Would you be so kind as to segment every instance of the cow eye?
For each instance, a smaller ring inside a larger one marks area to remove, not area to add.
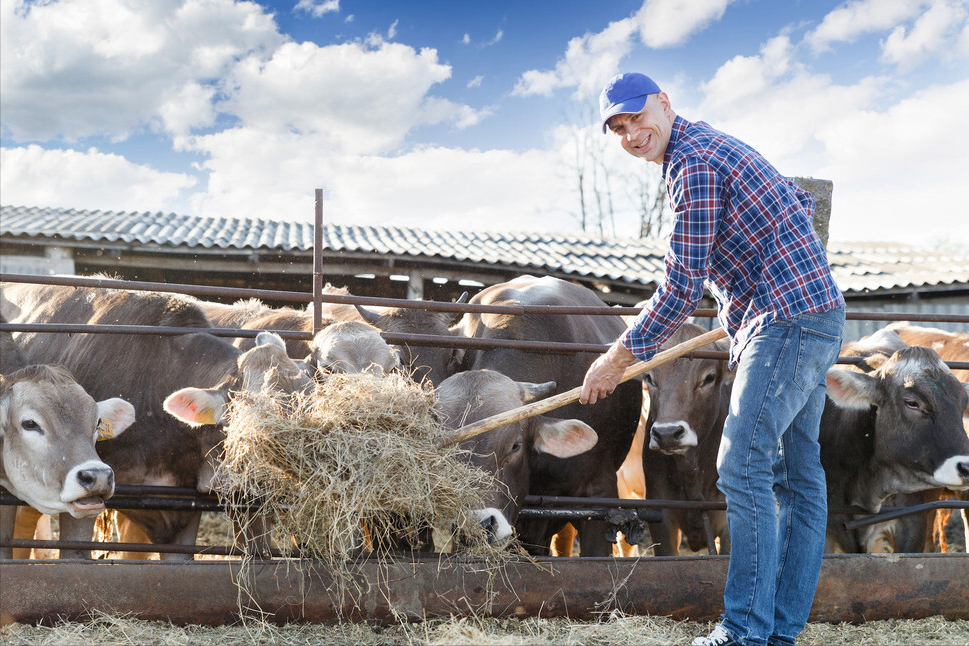
[[[510,453],[513,454],[519,452],[522,447],[522,442],[518,440],[511,448],[511,449]]]
[[[650,373],[646,373],[645,378],[646,383],[650,386],[655,387],[656,387],[655,381]]]
[[[35,421],[31,419],[22,420],[21,425],[22,429],[26,431],[30,431],[39,433],[43,435],[43,430],[39,424]]]
[[[911,399],[905,399],[904,403],[908,409],[916,411],[921,411],[921,407],[918,401]]]
[[[711,373],[705,376],[700,386],[708,386],[714,383],[715,379],[715,374]]]

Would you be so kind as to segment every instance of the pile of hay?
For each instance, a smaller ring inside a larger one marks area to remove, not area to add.
[[[216,474],[216,489],[227,503],[230,514],[254,519],[263,514],[273,521],[270,535],[275,545],[288,554],[298,552],[335,563],[364,551],[387,552],[426,546],[432,526],[461,532],[465,553],[491,554],[485,532],[468,512],[482,506],[481,493],[492,486],[492,476],[468,465],[459,448],[436,448],[435,440],[446,432],[434,416],[433,391],[400,375],[334,374],[308,394],[271,392],[237,393],[230,405],[223,461]],[[246,504],[258,501],[257,513],[245,515]]]

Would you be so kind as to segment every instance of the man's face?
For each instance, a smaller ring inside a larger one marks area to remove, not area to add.
[[[672,124],[675,117],[671,109],[667,96],[663,92],[649,96],[643,110],[638,113],[627,113],[614,115],[607,122],[608,128],[615,134],[619,136],[623,149],[633,156],[662,165],[666,148],[670,139]]]

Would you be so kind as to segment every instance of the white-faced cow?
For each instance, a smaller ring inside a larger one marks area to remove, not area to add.
[[[642,398],[641,381],[631,380],[619,386],[613,395],[591,406],[570,405],[555,411],[555,417],[578,419],[592,427],[598,435],[598,442],[591,450],[569,458],[560,458],[533,450],[530,456],[529,494],[559,496],[618,497],[616,472],[626,456],[636,429]],[[619,315],[489,314],[467,313],[455,327],[455,332],[471,338],[602,344],[612,343],[625,329],[625,324]],[[471,349],[463,354],[462,369],[490,369],[522,382],[556,382],[559,393],[580,385],[587,368],[598,355],[595,351],[572,354],[543,354],[507,348]],[[607,307],[594,292],[581,286],[551,277],[522,276],[509,282],[491,286],[478,293],[470,302],[489,305],[540,306],[545,305]],[[550,538],[565,526],[565,522],[519,521],[517,530],[526,548],[534,554],[548,554]],[[607,527],[605,521],[582,521],[578,527],[582,556],[606,556],[612,554],[612,546],[606,537]]]
[[[163,411],[165,397],[185,386],[215,386],[235,372],[239,350],[223,339],[204,332],[190,334],[166,335],[22,333],[16,338],[26,358],[32,362],[64,365],[96,400],[119,396],[133,404],[139,417],[123,435],[97,444],[101,459],[113,468],[118,483],[191,487],[206,490],[212,474],[205,456],[222,441],[222,430],[214,425],[192,430]],[[208,328],[212,326],[195,301],[177,295],[92,288],[22,284],[1,285],[3,313],[12,323],[40,323],[140,325]],[[139,526],[153,543],[194,544],[201,514],[197,512],[145,510],[129,510],[124,513]],[[90,540],[94,519],[69,519],[61,527],[62,539]],[[161,558],[186,559],[191,555],[165,555]]]
[[[586,452],[596,444],[597,436],[590,426],[576,419],[560,419],[538,415],[491,430],[462,442],[460,446],[468,452],[471,464],[494,476],[497,487],[486,494],[486,508],[478,511],[483,526],[498,540],[510,537],[529,487],[531,455],[539,454],[567,458]],[[502,374],[491,370],[472,370],[454,375],[443,381],[434,391],[438,402],[436,410],[445,428],[454,429],[519,407],[527,403],[552,394],[556,386],[554,382],[539,384],[516,382]]]
[[[400,368],[400,363],[396,350],[384,341],[376,327],[360,321],[343,321],[326,326],[314,336],[307,362],[321,372],[344,373],[354,373],[387,374]]]
[[[829,400],[822,416],[820,433],[821,457],[827,480],[829,506],[854,505],[870,512],[877,512],[891,495],[901,493],[913,493],[940,487],[963,489],[969,488],[969,439],[963,427],[962,417],[969,403],[969,386],[960,383],[933,349],[907,346],[894,331],[883,330],[855,344],[848,344],[841,350],[844,355],[864,357],[864,371],[831,368],[827,378]],[[828,551],[836,547],[845,552],[861,552],[868,549],[868,531],[850,532],[844,527],[845,515],[831,514],[828,519]]]
[[[357,311],[363,319],[384,333],[418,335],[452,336],[454,332],[448,328],[456,317],[452,313],[436,312],[421,309],[392,307],[384,308],[380,312],[361,306],[356,306]],[[436,386],[456,370],[453,361],[454,353],[450,348],[403,343],[394,345],[400,359],[401,364],[418,383],[426,379]],[[466,298],[467,294],[463,293],[456,302],[461,304]]]
[[[723,501],[724,497],[717,487],[716,458],[729,405],[733,373],[727,370],[726,362],[712,359],[680,358],[645,373],[645,386],[648,391],[648,415],[646,419],[642,461],[646,498],[663,500]],[[654,553],[659,556],[678,556],[683,535],[692,551],[709,548],[706,524],[700,511],[680,509],[664,509],[662,523],[650,523],[650,534],[655,544]],[[718,510],[709,512],[711,535],[719,538],[721,554],[730,552],[725,513]],[[684,323],[664,345],[664,349],[691,339],[706,331],[691,323]],[[727,351],[727,342],[717,342],[715,350]]]
[[[164,409],[172,416],[194,427],[216,424],[224,427],[231,398],[238,392],[258,393],[269,392],[288,394],[296,392],[306,393],[312,390],[314,384],[312,376],[303,365],[290,359],[284,341],[274,333],[262,332],[255,338],[256,345],[239,356],[237,362],[237,372],[214,388],[186,387],[170,395],[164,402]],[[229,516],[235,522],[237,542],[258,554],[267,554],[272,545],[270,538],[271,526],[266,518],[246,515],[239,516],[230,510]],[[208,455],[214,473],[217,455]]]
[[[114,494],[114,471],[96,454],[95,443],[99,436],[119,436],[135,419],[134,407],[122,399],[112,398],[97,402],[77,383],[69,372],[62,367],[42,364],[28,365],[10,372],[8,364],[18,362],[20,355],[8,339],[2,343],[4,355],[0,363],[0,484],[12,494],[44,514],[63,514],[63,518],[83,518],[95,516],[105,509],[104,501]],[[7,539],[13,537],[16,507],[0,505],[0,537]],[[0,548],[0,558],[11,558],[11,548]],[[73,552],[63,551],[62,557],[76,556]]]
[[[927,347],[935,350],[944,361],[961,362],[969,362],[969,333],[948,331],[940,329],[913,325],[909,322],[899,322],[886,326],[888,330],[894,331],[907,345]],[[918,523],[918,517],[904,517],[892,526],[893,531],[905,531],[910,544],[923,544],[934,551],[937,545],[944,551],[946,547],[945,528],[951,514],[950,510],[940,509],[927,515],[927,523]],[[937,489],[903,499],[892,501],[892,504],[908,505],[954,497],[963,501],[969,501],[969,490],[957,491]],[[961,516],[964,535],[965,550],[969,552],[969,514],[962,509]],[[953,368],[952,373],[963,383],[969,382],[969,369]],[[963,425],[969,433],[969,418],[963,417]]]

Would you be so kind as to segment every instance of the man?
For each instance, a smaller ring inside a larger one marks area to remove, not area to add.
[[[693,646],[791,645],[807,621],[820,572],[826,522],[826,490],[818,443],[819,423],[824,404],[826,372],[838,356],[844,322],[844,299],[831,276],[825,251],[812,226],[813,199],[787,179],[750,146],[703,123],[687,121],[673,112],[668,96],[648,77],[635,72],[614,76],[601,91],[600,108],[604,132],[611,130],[630,155],[662,165],[673,215],[664,281],[625,333],[587,371],[579,401],[591,404],[613,392],[626,367],[638,359],[647,360],[699,304],[705,284],[719,302],[719,320],[731,338],[729,366],[736,374],[718,458],[718,487],[726,496],[728,524],[732,544],[721,621],[708,636],[694,639]]]

